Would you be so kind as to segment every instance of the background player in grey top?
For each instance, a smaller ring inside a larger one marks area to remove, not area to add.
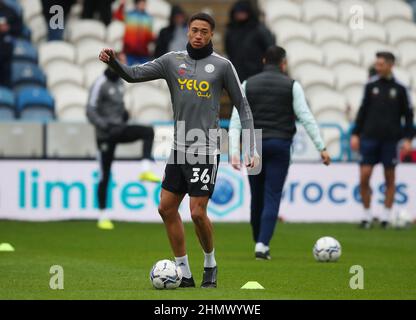
[[[107,68],[103,74],[94,83],[90,90],[86,113],[89,120],[95,127],[96,139],[98,150],[98,159],[100,166],[100,179],[97,190],[98,204],[100,211],[100,216],[97,224],[98,228],[105,230],[110,230],[114,228],[113,222],[109,219],[109,212],[107,209],[107,201],[108,187],[110,180],[111,169],[114,158],[116,148],[119,143],[130,143],[139,140],[143,140],[143,158],[141,162],[141,172],[139,179],[143,181],[156,182],[160,182],[160,178],[153,173],[150,169],[150,162],[153,160],[151,155],[154,137],[154,132],[153,127],[144,125],[134,124],[128,124],[129,114],[125,107],[123,99],[125,91],[123,81],[118,74],[111,70],[111,68]],[[118,53],[117,58],[121,61],[126,61],[126,56],[122,53]]]
[[[256,164],[253,121],[250,108],[235,70],[230,61],[213,52],[212,39],[215,26],[213,18],[206,14],[200,13],[190,18],[188,28],[188,43],[186,51],[168,53],[149,63],[129,67],[116,61],[113,49],[103,49],[100,54],[100,60],[107,63],[128,82],[142,82],[157,79],[165,79],[170,90],[175,124],[174,155],[191,154],[214,156],[219,152],[218,136],[220,99],[222,91],[225,88],[239,113],[243,129],[249,129],[251,137],[242,143],[246,145],[246,165],[253,168]],[[184,276],[181,287],[191,287],[195,285],[189,266],[185,248],[184,229],[178,210],[186,192],[190,197],[190,210],[197,234],[205,255],[202,287],[216,287],[217,283],[216,277],[217,269],[214,253],[212,226],[207,214],[207,206],[214,187],[216,172],[216,164],[209,166],[205,164],[190,164],[186,155],[185,163],[178,163],[174,156],[174,164],[169,162],[166,168],[161,194],[159,212],[165,224],[172,249],[175,255],[176,262],[181,268]]]

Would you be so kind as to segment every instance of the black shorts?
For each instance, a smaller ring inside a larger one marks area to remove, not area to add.
[[[187,194],[192,197],[207,196],[211,197],[214,191],[220,155],[189,155],[176,150],[172,150],[169,160],[166,166],[162,184],[162,188],[176,194]]]
[[[372,139],[362,138],[360,142],[361,165],[375,165],[378,163],[382,163],[384,167],[389,168],[395,167],[398,162],[398,143],[395,141],[383,141]]]

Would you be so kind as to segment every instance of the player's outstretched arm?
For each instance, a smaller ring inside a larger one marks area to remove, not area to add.
[[[119,62],[116,58],[115,51],[110,48],[105,48],[100,51],[99,57],[100,61],[108,64],[111,68],[115,72],[122,78],[128,82],[142,82],[165,78],[165,74],[163,64],[165,60],[165,56],[147,63],[140,65],[128,66]]]

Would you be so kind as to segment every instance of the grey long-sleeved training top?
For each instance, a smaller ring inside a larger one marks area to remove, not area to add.
[[[219,122],[220,100],[223,88],[227,91],[240,116],[242,128],[250,130],[249,138],[245,143],[243,150],[253,156],[255,147],[255,141],[253,119],[250,107],[234,67],[229,60],[215,53],[205,58],[198,60],[193,60],[185,50],[176,52],[170,52],[150,62],[141,65],[127,66],[113,59],[109,63],[110,67],[128,82],[142,82],[160,79],[166,80],[170,91],[175,125],[175,132],[173,149],[200,154],[218,154],[220,149],[219,140]]]

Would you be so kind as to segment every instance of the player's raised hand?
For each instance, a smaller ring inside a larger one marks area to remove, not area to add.
[[[99,60],[105,63],[109,63],[111,59],[115,59],[115,51],[113,49],[109,48],[106,48],[102,49],[99,55]]]
[[[330,165],[331,161],[331,159],[329,153],[325,150],[321,152],[321,157],[323,164],[327,166]]]

